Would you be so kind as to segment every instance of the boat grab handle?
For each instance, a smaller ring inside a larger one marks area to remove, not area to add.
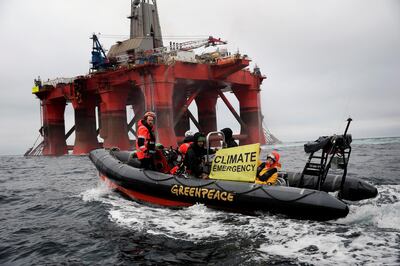
[[[215,135],[221,136],[223,141],[223,148],[227,147],[227,145],[225,139],[225,134],[223,132],[217,131],[211,131],[213,132],[209,132],[206,137],[206,144],[207,154],[206,161],[207,165],[209,162],[209,158],[210,144],[210,136]]]

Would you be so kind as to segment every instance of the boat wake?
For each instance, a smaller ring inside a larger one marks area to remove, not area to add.
[[[97,201],[108,206],[109,219],[120,226],[136,232],[144,233],[155,237],[161,235],[168,238],[196,243],[210,243],[224,241],[228,242],[245,243],[251,241],[251,245],[240,247],[244,249],[252,249],[256,248],[257,252],[252,255],[252,261],[276,260],[280,258],[297,263],[306,263],[322,265],[331,265],[335,263],[348,264],[373,264],[378,262],[382,264],[395,264],[399,253],[400,213],[400,200],[396,196],[400,191],[400,185],[384,185],[377,188],[381,192],[377,198],[363,201],[352,204],[350,214],[345,218],[327,222],[318,222],[305,220],[301,221],[281,216],[262,213],[256,216],[249,216],[210,209],[200,203],[188,208],[178,209],[163,208],[146,205],[122,198],[119,194],[99,183],[97,187],[83,192],[81,196],[84,201]]]
[[[349,215],[347,217],[337,220],[337,222],[349,225],[356,225],[373,226],[377,228],[400,231],[400,198],[398,198],[400,191],[400,185],[380,185],[382,186],[377,186],[379,193],[377,198],[359,202],[351,206]]]

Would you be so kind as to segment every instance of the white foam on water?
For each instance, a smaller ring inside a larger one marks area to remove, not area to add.
[[[324,256],[334,256],[336,252],[339,248],[341,241],[338,237],[330,237],[326,240],[326,236],[321,236],[310,234],[301,236],[301,235],[296,236],[296,239],[275,243],[268,245],[261,246],[260,249],[268,254],[272,255],[276,255],[283,256],[287,258],[291,258],[296,259],[303,262],[323,264]],[[336,262],[341,262],[345,261],[342,257],[337,257],[333,259]],[[305,254],[300,254],[302,249]],[[326,247],[330,246],[330,248]],[[314,247],[316,248],[309,248]]]
[[[113,207],[110,211],[110,219],[115,222],[123,226],[136,230],[145,230],[147,233],[156,235],[161,234],[174,238],[185,239],[189,239],[193,241],[218,237],[222,237],[228,234],[228,231],[224,225],[215,218],[219,212],[211,210],[201,204],[197,204],[190,207],[178,210],[174,209],[154,207],[139,204],[129,201],[119,202],[116,200]]]
[[[114,204],[119,201],[116,198],[112,205],[114,205],[109,212],[109,219],[114,222],[124,227],[133,228],[137,231],[141,231],[145,230],[146,226],[146,220],[139,216],[133,215],[133,211],[134,212],[136,207],[133,205],[129,205],[126,203],[121,202],[126,205],[122,206],[124,207],[119,207],[115,205]]]
[[[300,221],[292,220],[280,226],[270,222],[272,230],[265,231],[266,243],[260,246],[260,254],[264,254],[264,260],[271,256],[280,256],[301,262],[319,265],[330,265],[334,264],[345,265],[398,265],[398,254],[400,254],[399,238],[400,232],[400,200],[399,196],[400,185],[387,185],[377,188],[381,192],[377,198],[366,200],[350,206],[350,212],[347,217],[325,223],[307,221],[303,225]]]
[[[301,263],[309,263],[317,265],[396,265],[399,253],[398,238],[400,228],[400,201],[397,197],[400,190],[400,186],[384,186],[379,188],[380,194],[376,199],[366,200],[350,206],[351,213],[345,218],[334,221],[324,222],[303,221],[265,214],[257,216],[247,216],[239,214],[233,214],[210,209],[201,204],[197,204],[187,208],[177,209],[150,206],[123,198],[118,194],[113,192],[105,186],[99,186],[81,194],[85,201],[97,200],[110,206],[109,215],[110,220],[121,226],[137,231],[142,231],[148,234],[159,235],[164,235],[171,238],[192,241],[212,241],[234,236],[250,239],[256,238],[263,239],[264,243],[260,245],[258,254],[253,259],[257,261],[267,261],[276,256],[281,256],[287,259],[290,258]]]
[[[394,204],[387,204],[383,206],[381,206],[379,213],[380,214],[375,217],[374,221],[379,228],[392,229],[397,229],[400,233],[400,202],[398,202]]]
[[[81,196],[83,201],[88,202],[97,201],[101,201],[102,198],[107,195],[113,192],[112,191],[104,182],[99,181],[98,185],[94,188],[89,189],[81,193],[80,196]]]
[[[338,222],[345,224],[365,224],[372,225],[378,228],[385,229],[392,229],[396,230],[400,232],[400,202],[391,204],[373,205],[366,205],[358,207],[352,206],[352,209],[349,215],[345,218],[338,220]]]
[[[222,237],[227,235],[228,231],[218,219],[217,217],[219,212],[212,210],[201,204],[195,204],[193,206],[183,209],[177,211],[166,219],[162,217],[155,218],[155,222],[159,222],[157,228],[157,232],[167,233],[173,237],[176,236],[188,238],[192,240],[208,239],[209,238]]]
[[[400,185],[385,185],[383,186],[378,186],[379,196],[375,199],[371,199],[364,201],[362,206],[352,205],[350,207],[350,212],[348,216],[338,220],[339,223],[352,225],[355,224],[361,224],[374,226],[383,229],[393,229],[400,232]]]
[[[281,256],[287,258],[291,258],[300,262],[318,265],[331,265],[335,264],[344,265],[395,265],[399,248],[396,243],[398,235],[393,232],[378,232],[374,230],[353,226],[356,228],[347,228],[347,232],[344,233],[336,232],[337,225],[329,224],[310,223],[305,226],[299,223],[292,221],[289,225],[283,228],[276,228],[274,232],[270,232],[265,236],[268,240],[266,244],[261,245],[259,249],[264,254],[265,260],[270,256]]]

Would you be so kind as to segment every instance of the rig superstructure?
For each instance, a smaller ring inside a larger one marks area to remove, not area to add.
[[[145,112],[150,110],[157,113],[156,128],[158,142],[168,147],[177,145],[183,138],[185,133],[190,127],[190,119],[198,130],[206,133],[217,130],[216,108],[217,100],[221,98],[241,126],[240,134],[236,135],[241,144],[263,143],[277,140],[268,131],[263,129],[260,99],[260,85],[265,78],[257,67],[252,71],[247,70],[251,59],[244,55],[228,53],[226,49],[217,49],[213,52],[197,55],[192,49],[226,43],[219,39],[211,37],[201,40],[178,43],[170,43],[168,48],[163,46],[156,0],[133,0],[131,4],[131,14],[130,39],[115,43],[106,54],[95,34],[93,35],[92,66],[90,74],[69,79],[58,79],[46,82],[35,80],[35,86],[32,92],[40,99],[42,110],[42,127],[40,131],[43,138],[42,142],[28,151],[26,155],[64,155],[71,149],[73,154],[85,154],[94,149],[102,146],[106,148],[115,147],[126,150],[134,147],[128,136],[129,131],[135,136],[135,125]],[[67,103],[71,103],[74,110],[75,124],[67,133],[65,129],[64,112]],[[237,97],[240,109],[238,113],[223,93],[231,92]],[[127,112],[125,108],[131,105],[135,116],[131,121],[127,121]],[[198,111],[197,120],[188,107],[194,100]],[[73,146],[68,146],[66,140],[75,131],[75,142]],[[98,142],[98,135],[103,139],[103,143]]]

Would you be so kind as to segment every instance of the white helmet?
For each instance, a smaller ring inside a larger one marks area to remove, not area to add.
[[[185,132],[185,137],[194,136],[194,133],[190,130],[189,130]]]

